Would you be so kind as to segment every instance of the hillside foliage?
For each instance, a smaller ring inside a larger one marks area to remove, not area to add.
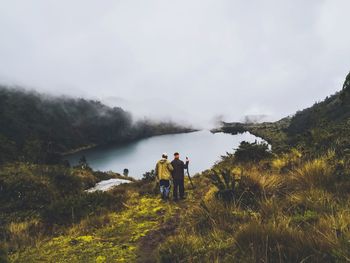
[[[170,122],[155,122],[147,120],[139,121],[133,121],[131,114],[118,107],[111,108],[98,101],[65,97],[54,97],[37,93],[33,91],[26,91],[22,89],[0,86],[0,163],[5,163],[11,161],[24,161],[34,163],[60,163],[60,154],[84,147],[107,144],[117,144],[155,135],[190,131],[191,129],[182,127]]]
[[[83,191],[100,180],[119,175],[92,171],[84,159],[81,166],[72,168],[67,165],[34,164],[29,162],[5,163],[0,168],[0,260],[4,262],[216,262],[350,262],[350,157],[349,153],[350,79],[348,75],[340,92],[313,106],[275,123],[224,124],[221,131],[233,133],[249,131],[265,139],[272,144],[272,150],[264,143],[254,143],[242,142],[234,153],[228,153],[209,169],[192,177],[194,188],[186,178],[185,183],[187,198],[182,202],[162,201],[158,195],[154,171],[145,173],[142,180],[119,186],[108,192],[90,193]],[[37,153],[37,144],[24,140],[25,147],[21,148],[4,133],[6,143],[2,146],[15,151]]]

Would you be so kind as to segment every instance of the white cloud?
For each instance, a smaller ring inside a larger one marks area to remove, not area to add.
[[[350,36],[347,32],[349,24],[346,11],[350,10],[350,2],[346,0],[285,0],[250,1],[238,0],[186,0],[172,1],[168,0],[92,1],[6,1],[2,0],[0,12],[0,81],[35,87],[39,90],[54,93],[67,93],[72,95],[98,98],[119,97],[131,102],[130,108],[157,116],[170,116],[175,119],[194,119],[200,121],[210,120],[213,116],[224,114],[228,119],[239,120],[244,114],[254,112],[272,115],[276,118],[290,114],[340,89],[342,80],[350,69]]]

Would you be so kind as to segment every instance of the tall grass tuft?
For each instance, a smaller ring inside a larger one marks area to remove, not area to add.
[[[192,236],[182,234],[174,237],[169,238],[166,242],[161,245],[159,249],[159,260],[161,263],[176,262],[203,262],[203,256],[206,252],[206,249],[204,245],[201,237],[190,235]]]
[[[323,158],[320,158],[305,162],[301,167],[292,172],[292,181],[294,181],[296,188],[300,189],[321,188],[327,190],[334,190],[335,180],[333,167]]]
[[[244,226],[240,230],[235,236],[236,242],[238,249],[236,256],[237,256],[237,262],[321,262],[334,262],[334,258],[332,252],[334,245],[323,236],[314,232],[308,233],[301,231],[296,228],[292,228],[288,226],[288,221],[280,220],[279,224],[260,224],[256,222],[253,222]]]
[[[16,250],[26,246],[34,245],[39,239],[43,236],[45,228],[44,228],[42,223],[35,219],[34,219],[22,222],[11,222],[8,227],[8,232],[9,236],[8,243],[8,248],[11,250]]]
[[[213,170],[210,176],[212,183],[216,186],[218,190],[216,194],[217,197],[222,200],[228,202],[228,201],[232,201],[234,197],[235,185],[235,176],[231,174],[231,170],[225,170],[219,171]]]
[[[333,212],[338,200],[333,194],[326,191],[322,189],[318,189],[314,188],[315,189],[304,190],[290,193],[287,197],[285,201],[287,208],[287,213],[294,213],[294,211],[302,212],[303,211],[310,210],[315,211],[322,214],[327,213],[331,214]]]

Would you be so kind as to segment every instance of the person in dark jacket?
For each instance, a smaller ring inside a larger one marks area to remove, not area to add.
[[[173,167],[172,175],[174,187],[173,185],[173,197],[176,202],[178,199],[178,192],[181,199],[184,199],[184,170],[188,168],[189,161],[187,157],[186,158],[186,163],[184,163],[181,159],[180,161],[180,156],[178,152],[174,153],[174,160],[170,163]]]

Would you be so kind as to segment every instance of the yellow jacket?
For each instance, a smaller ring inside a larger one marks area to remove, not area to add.
[[[155,171],[157,178],[157,180],[170,180],[171,178],[171,172],[173,171],[173,167],[169,161],[167,159],[163,158],[157,162]]]

